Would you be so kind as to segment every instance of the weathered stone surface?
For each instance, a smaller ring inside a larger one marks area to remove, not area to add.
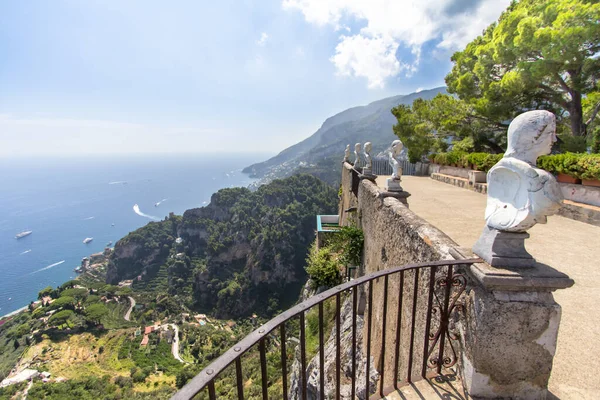
[[[462,178],[468,180],[469,176],[468,175],[469,169],[458,167],[448,166],[436,164],[430,164],[429,169],[429,173],[432,174],[436,173],[437,174],[442,174]]]
[[[467,179],[462,178],[443,174],[439,173],[432,173],[431,176],[432,179],[455,186],[467,189],[472,190],[479,193],[486,194],[487,192],[487,184],[483,183],[476,183],[472,185],[470,183]]]
[[[371,142],[366,142],[364,145],[365,167],[364,165],[363,173],[368,174],[370,174],[372,170],[372,161],[371,156],[370,154],[372,150],[372,146]]]
[[[547,171],[535,168],[537,158],[542,155],[549,154],[553,144],[556,140],[555,127],[555,115],[542,109],[523,113],[516,117],[511,123],[508,130],[508,142],[506,152],[501,160],[491,168],[487,175],[488,187],[487,205],[485,215],[486,225],[491,228],[509,232],[524,232],[538,223],[546,223],[546,217],[557,213],[560,208],[563,198],[556,179]]]
[[[346,148],[345,149],[345,153],[344,157],[343,162],[349,162],[350,160],[350,155],[351,153],[350,148],[350,144],[347,144]]]
[[[586,204],[577,203],[567,200],[565,200],[558,214],[565,217],[597,226],[600,226],[600,207],[586,205]]]
[[[482,233],[473,248],[473,252],[477,254],[489,264],[493,266],[532,267],[537,263],[534,258],[529,254],[525,248],[525,239],[529,238],[529,234],[524,232],[507,232],[501,231],[485,226]]]
[[[360,275],[380,270],[411,263],[451,258],[448,250],[455,244],[444,234],[414,214],[397,198],[389,197],[370,181],[362,181],[359,187],[358,204],[358,224],[365,233],[364,259]],[[371,306],[373,314],[372,327],[372,343],[371,347],[375,364],[380,372],[382,363],[385,367],[384,386],[391,385],[394,379],[394,360],[396,345],[396,329],[398,302],[400,290],[400,277],[396,275],[389,278],[388,287],[386,330],[386,340],[383,344],[382,325],[383,291],[384,279],[377,279],[373,285],[373,302]],[[399,355],[399,372],[405,377],[408,367],[410,333],[414,282],[414,271],[407,271],[404,276],[401,330],[405,333],[400,336]],[[415,380],[419,379],[421,373],[423,352],[426,308],[426,291],[419,291],[417,298],[417,319],[415,323],[415,340],[413,354],[412,376]],[[426,288],[430,279],[428,270],[420,273],[418,280],[420,288]],[[372,311],[367,307],[365,315]]]
[[[341,381],[340,390],[342,399],[351,399],[352,371],[352,298],[348,297],[343,303],[340,318],[341,327],[340,334],[340,345],[341,349],[340,356],[341,367],[340,376]],[[373,364],[373,356],[371,359],[369,381],[370,394],[365,391],[366,359],[363,349],[363,333],[364,319],[362,315],[357,315],[357,350],[355,358],[356,366],[356,398],[363,400],[368,398],[375,390],[379,375]],[[334,326],[326,341],[324,349],[325,386],[325,399],[335,399],[336,354],[336,327]],[[307,399],[312,400],[321,399],[320,386],[320,369],[318,353],[309,362],[307,366]],[[300,369],[299,354],[297,354],[292,368],[291,375],[289,396],[292,400],[301,398],[300,386]]]
[[[391,150],[388,155],[389,159],[389,162],[392,167],[392,179],[399,181],[401,180],[402,173],[402,169],[400,165],[400,161],[399,158],[402,151],[404,147],[403,143],[399,140],[394,140],[391,145]]]
[[[354,153],[355,157],[354,164],[353,164],[355,168],[362,167],[363,165],[360,154],[361,152],[361,147],[362,147],[361,143],[356,143],[355,145],[355,149]]]
[[[520,292],[519,297],[513,292],[491,292],[479,286],[475,286],[469,291],[465,306],[465,317],[457,322],[462,345],[461,369],[463,382],[470,396],[476,399],[544,399],[547,393],[547,384],[551,371],[560,320],[560,307],[549,292]]]
[[[466,278],[467,290],[459,301],[464,306],[451,315],[451,324],[458,340],[452,342],[458,358],[457,366],[471,397],[478,399],[491,398],[540,399],[544,398],[551,369],[560,317],[560,306],[554,302],[551,291],[572,286],[573,281],[563,274],[545,265],[537,263],[532,268],[520,269],[495,268],[484,262],[456,270]],[[343,188],[341,219],[355,218],[357,225],[363,229],[365,238],[363,261],[359,275],[411,263],[447,259],[458,259],[474,257],[470,252],[458,251],[456,243],[439,230],[410,211],[399,199],[388,197],[371,181],[362,180],[359,184],[357,197],[347,186]],[[374,365],[383,374],[384,386],[390,385],[395,378],[393,374],[395,348],[399,346],[399,379],[406,379],[411,326],[412,304],[416,300],[416,312],[413,353],[412,380],[420,379],[424,348],[427,284],[430,279],[430,270],[421,270],[417,279],[419,289],[413,298],[415,277],[414,271],[409,270],[404,273],[403,287],[398,276],[390,276],[388,283],[386,337],[383,341],[384,278],[373,281],[373,302],[366,307],[365,315],[372,313],[372,333],[371,349]],[[396,330],[398,298],[403,298],[400,341],[396,344]],[[345,168],[342,175],[342,184],[352,184],[351,168]],[[447,344],[444,355],[453,354]]]
[[[565,199],[579,203],[600,207],[600,187],[587,186],[578,184],[559,183],[560,189]]]
[[[485,172],[481,171],[473,170],[468,170],[469,183],[472,187],[475,183],[486,183],[487,181],[487,175]]]

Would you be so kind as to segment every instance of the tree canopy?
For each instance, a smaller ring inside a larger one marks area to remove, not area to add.
[[[473,107],[478,114],[497,121],[507,120],[526,109],[547,109],[556,113],[558,117],[568,118],[572,134],[576,136],[586,135],[586,126],[593,122],[584,120],[582,101],[585,95],[598,90],[597,83],[600,73],[600,23],[600,3],[590,0],[523,0],[513,2],[496,23],[488,27],[482,35],[467,45],[465,49],[451,56],[455,66],[446,78],[449,92],[454,93]]]
[[[547,109],[557,115],[557,133],[562,134],[567,150],[586,149],[586,139],[594,138],[592,145],[600,151],[600,133],[597,116],[600,109],[600,3],[592,0],[519,0],[512,3],[499,19],[463,49],[452,56],[453,68],[446,78],[449,95],[439,95],[431,100],[416,100],[411,107],[399,106],[391,110],[398,122],[393,131],[409,147],[409,158],[414,162],[431,151],[439,151],[452,141],[457,142],[461,150],[501,152],[504,146],[506,129],[513,118],[524,111],[535,109]]]
[[[108,309],[105,305],[100,303],[96,303],[86,307],[85,312],[86,320],[95,324],[99,324],[101,319],[108,313]]]

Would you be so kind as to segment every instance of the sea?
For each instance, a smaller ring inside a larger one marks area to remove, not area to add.
[[[111,246],[128,233],[150,222],[163,219],[171,212],[181,215],[187,209],[206,206],[214,192],[227,187],[249,187],[255,180],[240,171],[245,167],[270,157],[264,154],[170,155],[94,156],[57,159],[36,157],[0,159],[0,317],[25,306],[37,298],[37,293],[48,285],[55,287],[77,276],[73,269],[80,265],[82,258],[101,251],[112,242]],[[16,233],[32,230],[31,235],[16,240]],[[94,239],[89,244],[82,243],[88,237]]]

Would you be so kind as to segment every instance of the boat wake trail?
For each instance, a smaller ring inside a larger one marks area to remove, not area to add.
[[[122,184],[127,184],[127,182],[125,181],[113,181],[108,183],[109,185]]]
[[[140,209],[137,203],[133,207],[134,212],[139,215],[150,219],[158,221],[160,218],[143,213]]]
[[[64,260],[58,262],[45,267],[31,273],[29,275],[46,270],[54,267],[64,263],[66,261]]]
[[[91,220],[95,218],[94,216],[90,216],[92,217],[88,217],[83,220]]]
[[[21,253],[19,254],[22,255],[27,254],[28,253],[32,251],[33,250],[29,249],[25,251],[24,251]]]
[[[162,203],[168,200],[168,198],[164,198],[166,199],[163,199],[160,201],[156,203],[155,204],[156,207],[160,206]]]

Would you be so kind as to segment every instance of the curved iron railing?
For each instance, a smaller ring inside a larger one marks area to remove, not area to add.
[[[323,302],[331,298],[335,298],[336,309],[335,320],[336,365],[335,398],[340,399],[340,333],[341,293],[352,291],[352,385],[351,398],[356,398],[356,354],[358,288],[368,283],[366,355],[366,373],[365,386],[370,375],[373,305],[373,282],[379,278],[384,278],[383,287],[381,329],[381,356],[384,360],[379,366],[379,394],[383,397],[391,388],[398,389],[400,341],[403,314],[404,284],[407,273],[412,272],[412,306],[405,305],[411,312],[408,353],[406,377],[405,382],[412,382],[414,376],[413,365],[415,352],[422,351],[422,360],[418,360],[421,367],[420,377],[425,378],[429,368],[441,374],[441,369],[451,367],[456,363],[457,355],[451,341],[458,337],[449,330],[450,316],[454,310],[463,310],[459,298],[466,286],[465,276],[456,272],[455,267],[468,265],[483,261],[480,259],[464,259],[460,260],[446,260],[408,265],[377,271],[340,285],[312,297],[277,316],[251,333],[210,364],[173,396],[172,400],[190,399],[206,388],[210,399],[216,399],[215,381],[225,369],[235,363],[237,392],[238,399],[244,399],[241,356],[258,343],[260,354],[262,397],[268,400],[268,381],[265,342],[274,330],[279,329],[281,359],[282,387],[281,398],[288,399],[286,347],[286,321],[299,317],[300,341],[300,398],[306,399],[307,394],[305,313],[317,305],[319,313],[319,391],[321,399],[325,397],[324,355]],[[385,386],[385,355],[387,324],[389,276],[399,274],[396,327],[388,333],[395,333],[394,366],[394,381]],[[422,349],[415,349],[415,341],[418,299],[427,301]],[[423,272],[422,277],[426,277],[427,285],[426,297],[422,297],[425,293],[419,290],[419,273],[427,270],[429,275]],[[445,354],[447,346],[453,354]],[[432,323],[438,325],[432,333]]]

